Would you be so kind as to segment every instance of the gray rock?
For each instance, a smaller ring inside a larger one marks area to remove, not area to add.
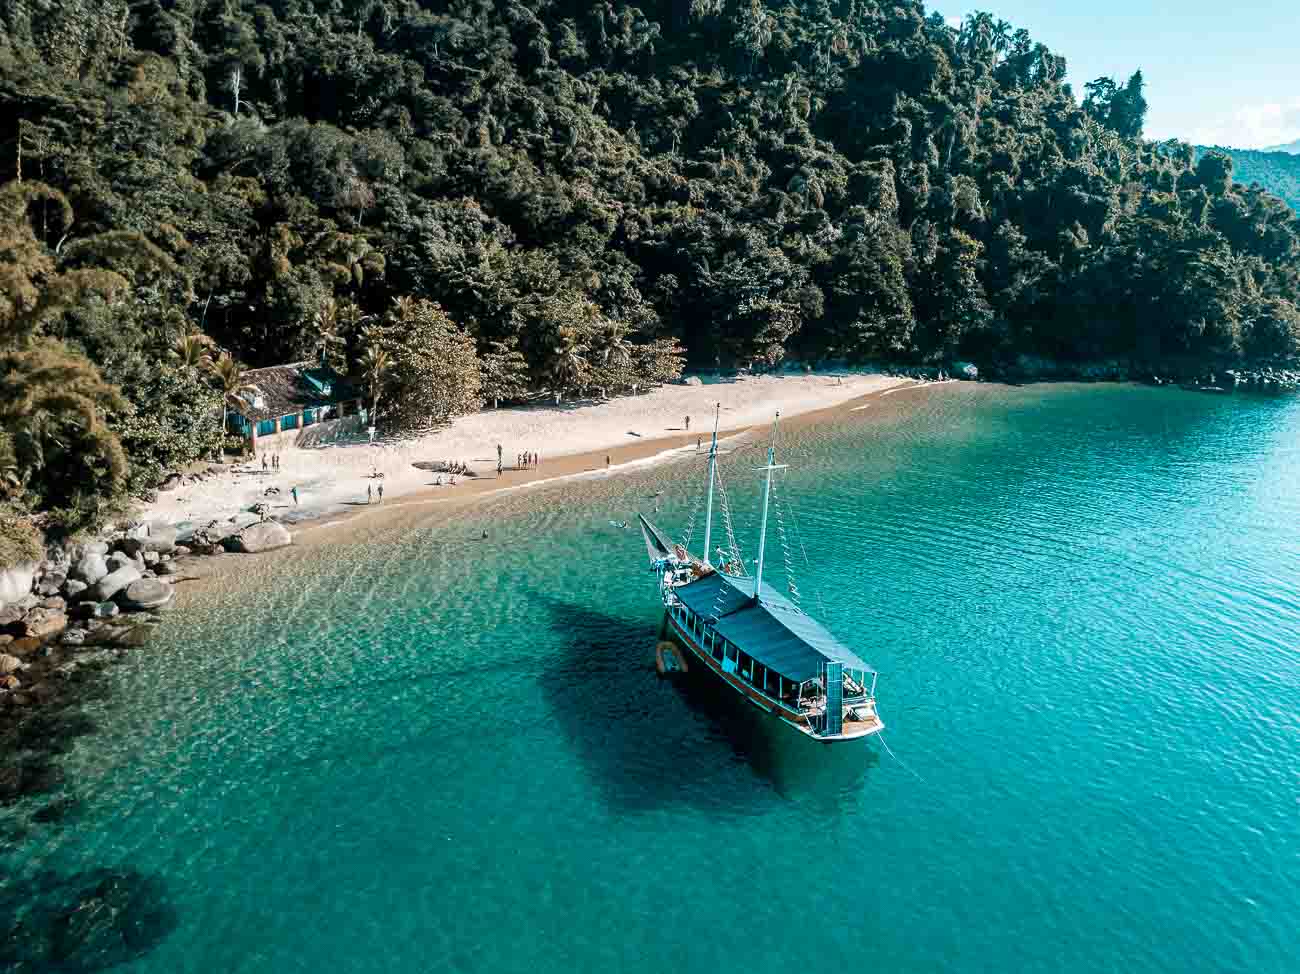
[[[9,567],[0,573],[0,604],[13,603],[31,591],[38,568],[38,563],[30,562]]]
[[[43,576],[40,581],[35,590],[37,594],[43,597],[53,596],[57,594],[66,580],[66,574],[62,572],[57,572],[51,571]]]
[[[11,607],[24,611],[29,610],[38,606],[41,600],[34,594],[28,593],[12,603]]]
[[[189,548],[178,544],[173,550],[172,555],[177,558],[189,555],[191,552]]]
[[[65,598],[72,599],[78,596],[88,588],[88,584],[84,581],[73,578],[69,578],[63,585],[62,592]]]
[[[0,628],[9,629],[22,621],[25,610],[13,606],[0,609]]]
[[[40,608],[62,611],[66,609],[66,602],[61,596],[51,596],[44,599],[40,604]]]
[[[145,549],[146,541],[143,537],[128,536],[119,540],[116,545],[118,551],[133,558]]]
[[[170,491],[180,486],[183,480],[182,474],[174,472],[167,475],[158,487],[158,491]]]
[[[83,555],[97,554],[102,556],[107,554],[109,550],[109,546],[107,542],[101,541],[91,541],[82,545],[82,549]]]
[[[145,564],[152,567],[158,564],[160,557],[157,551],[147,549],[143,553],[143,557]]]
[[[64,632],[60,639],[61,645],[78,646],[84,645],[87,635],[86,630],[78,628],[70,628]]]
[[[141,578],[141,571],[133,564],[128,563],[111,572],[90,588],[85,594],[94,601],[103,602],[111,598],[119,591]]]
[[[105,601],[93,605],[91,613],[92,618],[101,620],[112,618],[118,615],[120,610],[116,603],[109,601]]]
[[[35,608],[29,612],[23,621],[24,635],[35,638],[42,638],[62,632],[67,626],[69,617],[63,612],[56,609]]]
[[[173,561],[165,561],[159,563],[155,569],[156,575],[160,577],[180,574],[180,570]]]
[[[111,572],[123,567],[135,565],[135,558],[129,554],[119,551],[115,551],[108,556],[106,561],[109,571]]]
[[[0,675],[8,675],[18,670],[23,664],[17,657],[6,654],[0,654]]]
[[[125,608],[136,610],[149,610],[165,605],[173,596],[173,588],[167,583],[157,579],[141,579],[132,583],[119,593],[117,597]]]
[[[286,546],[292,544],[292,538],[289,532],[283,525],[273,521],[267,521],[248,526],[226,540],[226,547],[231,551],[247,553],[258,553]]]
[[[87,552],[74,566],[71,573],[73,579],[89,585],[96,583],[109,573],[109,568],[104,554],[97,552]]]

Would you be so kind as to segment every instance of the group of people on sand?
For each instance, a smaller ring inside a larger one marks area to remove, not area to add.
[[[514,469],[519,470],[540,467],[540,456],[537,452],[531,451],[516,454],[516,464]],[[496,448],[498,457],[496,472],[499,478],[505,469],[504,462],[504,447],[499,443]]]
[[[262,453],[261,466],[264,472],[268,470],[268,460],[269,462],[269,469],[276,470],[280,470],[279,453],[268,455]]]

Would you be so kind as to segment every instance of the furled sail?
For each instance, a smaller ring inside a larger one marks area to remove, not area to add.
[[[652,565],[666,559],[674,559],[678,557],[678,549],[667,536],[643,515],[638,514],[642,533],[646,544],[648,557]]]

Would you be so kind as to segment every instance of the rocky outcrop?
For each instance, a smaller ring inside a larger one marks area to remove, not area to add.
[[[226,539],[225,545],[228,550],[243,553],[258,553],[286,546],[292,544],[292,538],[288,530],[282,524],[272,521],[267,521],[248,526]]]
[[[32,638],[45,638],[59,633],[67,628],[68,620],[67,616],[62,610],[38,607],[28,612],[20,624],[23,631],[15,634]]]
[[[173,589],[167,582],[154,578],[143,578],[133,582],[117,594],[118,601],[124,608],[139,611],[155,609],[167,604],[173,596]]]
[[[12,566],[0,572],[0,605],[12,603],[31,593],[39,565],[33,561]]]
[[[141,571],[133,564],[128,563],[111,572],[89,588],[83,596],[97,602],[103,602],[113,597],[116,593],[142,577]]]
[[[109,569],[104,552],[87,552],[73,566],[70,577],[91,586],[103,578],[109,573]]]

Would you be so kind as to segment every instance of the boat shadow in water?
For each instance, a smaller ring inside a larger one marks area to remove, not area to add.
[[[622,814],[650,811],[687,804],[720,816],[754,815],[786,800],[806,801],[829,810],[857,806],[868,770],[880,761],[867,743],[831,746],[805,738],[765,715],[704,674],[659,678],[654,666],[655,624],[621,618],[537,593],[533,597],[547,608],[552,630],[562,638],[563,649],[538,677],[556,727],[568,738],[608,805]]]

